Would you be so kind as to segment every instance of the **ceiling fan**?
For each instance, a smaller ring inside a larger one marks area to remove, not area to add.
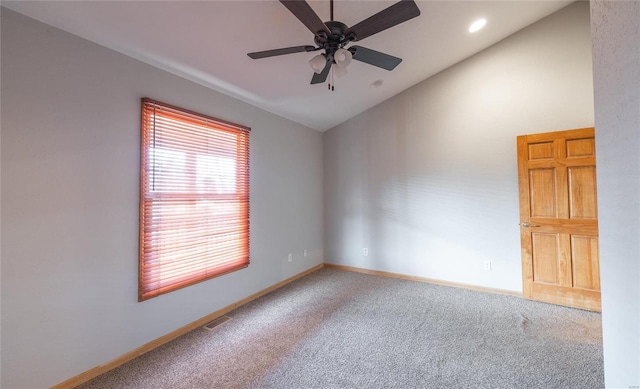
[[[403,59],[360,46],[353,46],[345,48],[349,43],[361,40],[420,15],[420,11],[414,0],[402,0],[351,27],[346,26],[343,22],[333,21],[333,0],[330,0],[330,21],[323,23],[319,17],[305,0],[279,0],[282,4],[314,34],[315,46],[310,45],[298,46],[248,53],[252,59],[257,59],[301,52],[308,52],[324,50],[321,54],[314,57],[309,62],[315,73],[312,78],[311,84],[325,83],[333,64],[338,76],[346,73],[346,67],[353,59],[388,70],[393,70]]]

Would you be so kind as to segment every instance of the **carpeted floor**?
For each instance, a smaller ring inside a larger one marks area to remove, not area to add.
[[[231,312],[232,319],[210,331],[200,328],[84,384],[81,388],[407,388],[601,388],[604,384],[600,314],[530,301],[518,298],[324,268]]]

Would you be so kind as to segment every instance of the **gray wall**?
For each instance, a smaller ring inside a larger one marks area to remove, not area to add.
[[[97,45],[2,8],[2,112],[1,172],[2,176],[2,302],[2,388],[37,388],[51,386],[118,356],[182,326],[322,262],[322,134],[220,94]],[[251,264],[249,268],[140,303],[137,299],[140,98],[146,96],[251,127]],[[294,253],[294,262],[287,263],[287,253]],[[309,257],[301,258],[304,248],[309,249]]]
[[[640,386],[640,156],[640,2],[634,1],[591,2],[596,129],[598,168],[598,187],[603,331],[606,387],[614,388],[631,388]]]
[[[463,62],[456,65],[325,133],[324,144],[325,257],[326,262],[515,291],[522,291],[516,147],[516,135],[589,127],[594,125],[589,5],[579,1],[534,24]],[[486,259],[492,262],[492,271],[482,270]],[[369,256],[363,256],[362,247],[369,247]]]

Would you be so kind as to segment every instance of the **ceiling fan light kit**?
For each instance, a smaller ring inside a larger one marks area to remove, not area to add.
[[[305,0],[279,0],[282,4],[314,34],[314,42],[316,46],[299,46],[249,53],[249,58],[256,59],[295,53],[325,50],[322,54],[314,56],[309,63],[314,72],[311,84],[325,83],[331,69],[336,77],[341,77],[347,73],[347,67],[353,59],[387,70],[393,70],[403,59],[359,46],[347,47],[351,42],[355,42],[385,30],[420,15],[420,11],[413,0],[402,0],[351,27],[341,22],[333,20],[333,0],[330,0],[331,20],[324,23],[321,20]],[[329,90],[334,90],[330,85]]]

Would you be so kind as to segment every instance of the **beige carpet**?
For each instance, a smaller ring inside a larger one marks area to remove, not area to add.
[[[461,388],[604,388],[601,328],[601,316],[595,313],[529,301],[519,298],[367,275],[325,268],[229,313],[232,319],[212,330],[197,329],[171,342],[85,384],[80,388]]]

